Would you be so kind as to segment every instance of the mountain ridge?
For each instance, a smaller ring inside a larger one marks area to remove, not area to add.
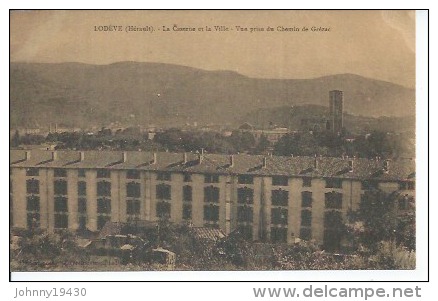
[[[311,79],[275,79],[253,78],[229,70],[204,70],[187,66],[169,64],[125,61],[104,65],[97,65],[82,63],[44,63],[14,62],[10,64],[10,82],[11,126],[25,126],[30,123],[45,124],[52,122],[62,122],[74,126],[97,124],[103,125],[116,121],[138,124],[156,123],[161,124],[178,124],[188,122],[235,124],[250,109],[259,109],[280,106],[311,104],[328,106],[328,94],[330,90],[337,89],[344,91],[344,110],[352,114],[376,117],[381,116],[402,116],[415,114],[415,90],[392,83],[368,78],[348,73],[324,76]]]

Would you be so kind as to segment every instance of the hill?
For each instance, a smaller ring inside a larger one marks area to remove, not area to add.
[[[328,92],[333,89],[344,90],[345,110],[355,115],[374,116],[398,116],[413,115],[415,111],[415,91],[392,83],[370,79],[351,74],[332,75],[313,79],[268,79],[250,78],[231,71],[207,71],[183,66],[155,63],[121,62],[108,65],[94,65],[75,63],[46,64],[42,63],[10,63],[10,102],[11,126],[21,126],[44,125],[55,122],[76,126],[103,125],[116,121],[132,124],[143,124],[152,123],[168,125],[197,121],[201,123],[228,123],[237,124],[245,114],[254,109],[307,104],[328,106]]]

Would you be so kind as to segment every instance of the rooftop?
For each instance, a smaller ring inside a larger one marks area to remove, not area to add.
[[[217,154],[207,154],[159,152],[155,153],[138,151],[78,151],[66,150],[61,151],[33,150],[10,150],[10,166],[26,168],[32,167],[51,168],[92,169],[101,168],[119,170],[134,169],[152,171],[165,171],[197,173],[236,174],[268,176],[281,175],[295,177],[326,177],[360,179],[377,179],[382,181],[415,180],[415,159],[386,160],[359,158],[293,156],[271,156],[240,154],[231,155]],[[203,160],[198,160],[201,155]]]

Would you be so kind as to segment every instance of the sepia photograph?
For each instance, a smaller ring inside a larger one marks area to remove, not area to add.
[[[9,222],[10,272],[239,271],[413,270],[417,268],[416,207],[416,12],[408,10],[10,10],[9,181]]]

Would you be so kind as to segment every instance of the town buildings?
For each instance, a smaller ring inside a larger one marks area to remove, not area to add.
[[[293,242],[296,238],[313,239],[329,247],[337,248],[341,241],[332,222],[337,219],[345,220],[348,211],[357,209],[363,194],[367,189],[378,188],[387,192],[400,191],[413,196],[415,188],[415,161],[410,159],[392,161],[379,159],[311,157],[287,157],[238,154],[234,155],[151,152],[10,150],[10,179],[11,223],[13,227],[24,228],[38,227],[52,231],[58,229],[86,229],[97,231],[103,227],[107,221],[119,222],[156,221],[163,218],[176,223],[189,223],[196,227],[207,227],[220,228],[226,235],[237,229],[247,238],[254,241]]]

